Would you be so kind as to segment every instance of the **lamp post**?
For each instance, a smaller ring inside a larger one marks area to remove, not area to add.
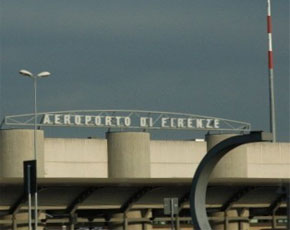
[[[50,73],[46,71],[38,73],[37,75],[33,75],[30,71],[22,69],[18,72],[23,76],[25,76],[33,79],[34,85],[34,158],[37,168],[37,143],[36,139],[37,121],[37,79],[50,76]],[[35,230],[37,230],[38,224],[38,201],[37,188],[34,195],[35,200],[34,201],[35,209],[35,213],[34,217],[35,221]],[[31,229],[31,195],[29,195],[29,203],[30,207],[29,212],[29,229]]]

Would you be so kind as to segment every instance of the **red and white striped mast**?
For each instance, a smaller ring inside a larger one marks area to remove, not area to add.
[[[268,43],[268,64],[269,82],[269,86],[270,106],[270,132],[272,133],[273,137],[273,142],[276,142],[276,126],[275,109],[274,90],[274,79],[273,60],[272,40],[272,27],[271,8],[271,0],[267,0],[267,23]]]

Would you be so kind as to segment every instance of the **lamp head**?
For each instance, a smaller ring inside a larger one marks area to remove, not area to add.
[[[31,77],[32,79],[33,75],[33,74],[27,70],[23,69],[22,68],[19,72],[21,75]]]
[[[46,71],[42,72],[38,74],[37,73],[37,77],[43,78],[41,77],[47,77],[51,75],[51,74],[52,73]]]

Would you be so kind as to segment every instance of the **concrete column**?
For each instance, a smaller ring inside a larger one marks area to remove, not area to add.
[[[124,213],[117,213],[111,216],[113,217],[110,219],[120,219],[120,221],[116,221],[112,222],[109,223],[109,229],[114,230],[123,230],[123,223],[125,222],[125,218]]]
[[[12,215],[12,228],[13,230],[17,230],[17,226],[16,215]]]
[[[150,178],[150,134],[143,132],[113,132],[111,133],[107,133],[108,153],[108,170],[109,178]]]
[[[23,161],[30,160],[34,160],[34,129],[12,129],[10,130],[0,130],[0,177],[23,177]],[[44,177],[44,134],[42,130],[37,130],[37,169],[38,177]]]
[[[124,215],[123,229],[126,230],[128,230],[128,219],[127,215]]]
[[[152,227],[152,223],[143,223],[143,227],[142,230],[150,230],[154,229]],[[152,211],[153,210],[149,209],[147,210],[146,210],[145,214],[142,216],[145,218],[151,218],[152,216]]]
[[[77,221],[77,217],[78,218],[76,213],[71,213],[70,217],[70,221],[69,226],[70,230],[75,230],[75,225]]]
[[[249,210],[245,210],[239,215],[238,211],[236,210],[230,210],[226,212],[217,212],[212,214],[212,217],[220,217],[222,219],[221,220],[215,220],[211,221],[212,229],[215,230],[250,230],[249,221],[233,220],[231,220],[231,218],[236,217],[248,217],[249,215]],[[222,220],[223,219],[224,217],[224,220]]]
[[[275,229],[277,228],[277,222],[276,213],[275,210],[272,214],[272,228]]]
[[[228,219],[228,217],[238,216],[237,211],[235,210],[231,210],[226,213],[224,212],[217,212],[212,214],[213,217],[219,217],[222,219],[220,220],[216,220],[212,221],[212,229],[215,230],[239,230],[239,225],[237,222],[233,223],[230,223]],[[223,219],[225,220],[222,220]]]
[[[239,221],[239,230],[250,230],[250,225],[249,220],[245,220],[247,221]],[[247,217],[248,219],[250,212],[249,214],[249,209],[243,209],[242,212],[239,213],[239,216],[242,217]]]
[[[142,224],[140,223],[130,223],[128,220],[128,219],[133,218],[142,218],[141,211],[137,210],[133,210],[135,211],[130,211],[125,214],[123,213],[118,213],[113,215],[112,218],[119,218],[124,220],[121,222],[115,222],[110,224],[109,229],[114,230],[142,230]]]

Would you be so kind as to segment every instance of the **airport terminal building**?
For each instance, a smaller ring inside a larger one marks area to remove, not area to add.
[[[27,229],[27,198],[23,190],[23,162],[34,158],[34,140],[36,140],[38,185],[38,207],[39,229],[110,229],[114,230],[185,229],[193,229],[190,214],[189,196],[193,176],[200,162],[209,150],[218,143],[232,136],[242,134],[240,129],[227,130],[223,125],[228,123],[232,127],[231,121],[216,118],[185,116],[174,114],[152,114],[144,116],[138,111],[138,122],[140,129],[136,130],[135,119],[131,117],[137,112],[126,112],[130,115],[116,115],[116,111],[99,112],[92,115],[76,115],[77,113],[60,113],[38,114],[37,126],[91,126],[114,127],[123,126],[120,130],[108,130],[105,138],[54,138],[45,136],[45,130],[40,129],[36,131],[29,128],[4,128],[0,130],[0,229]],[[219,230],[286,229],[287,215],[287,190],[290,177],[290,143],[257,142],[240,146],[229,152],[217,165],[212,175],[207,191],[206,207],[212,229]],[[157,127],[161,128],[192,129],[219,131],[209,133],[200,139],[184,140],[152,140],[148,131]],[[178,203],[173,217],[165,213],[165,198],[176,198]],[[5,121],[7,125],[12,121],[11,117]],[[249,127],[242,126],[245,133]],[[18,121],[20,126],[26,123]],[[135,130],[129,130],[132,126]]]

